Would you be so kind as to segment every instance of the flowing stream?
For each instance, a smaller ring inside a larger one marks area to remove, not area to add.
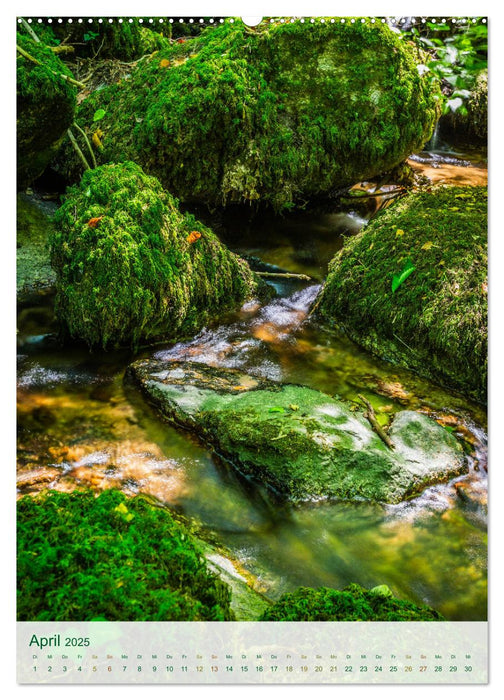
[[[204,329],[189,342],[161,345],[136,353],[91,354],[81,348],[61,349],[55,340],[51,307],[24,308],[18,318],[18,493],[34,493],[46,487],[69,491],[77,487],[120,488],[129,494],[148,493],[191,519],[220,542],[255,580],[255,587],[273,600],[299,585],[342,587],[353,581],[367,587],[387,583],[396,596],[431,605],[450,620],[486,620],[487,561],[486,508],[486,414],[482,408],[415,375],[373,358],[347,339],[318,328],[307,319],[307,313],[325,275],[328,261],[342,244],[343,236],[355,233],[365,221],[353,211],[319,215],[296,215],[280,222],[260,220],[243,228],[231,244],[238,252],[261,259],[265,263],[312,276],[311,283],[291,280],[275,285],[279,295],[266,305],[251,303],[213,327]],[[125,368],[134,358],[153,356],[166,361],[187,360],[232,368],[282,381],[306,385],[353,402],[360,392],[371,401],[382,423],[404,407],[428,412],[464,441],[470,474],[426,490],[420,497],[396,506],[320,501],[295,508],[281,503],[258,483],[244,478],[193,437],[163,423],[134,389],[122,383]]]

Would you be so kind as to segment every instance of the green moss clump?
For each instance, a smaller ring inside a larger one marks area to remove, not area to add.
[[[418,606],[408,601],[395,599],[387,586],[379,586],[374,589],[367,590],[356,584],[351,584],[342,590],[327,588],[316,589],[301,587],[290,593],[285,594],[273,605],[265,610],[261,618],[264,621],[441,621],[445,619],[434,610],[425,606]]]
[[[376,217],[358,236],[347,240],[343,249],[332,261],[326,283],[316,305],[318,315],[332,323],[338,324],[350,337],[378,355],[460,390],[481,402],[486,402],[487,359],[487,189],[482,187],[450,187],[408,196]],[[409,259],[415,269],[393,293],[391,286],[392,279],[404,270]]]
[[[17,93],[17,164],[18,186],[21,190],[40,175],[55,155],[67,130],[72,125],[76,104],[76,88],[60,76],[72,77],[71,73],[53,52],[44,45],[18,33],[17,38],[18,45],[39,63],[37,64],[18,53],[16,65]]]
[[[204,557],[185,528],[175,522],[167,510],[152,506],[142,495],[129,499],[118,491],[109,489],[97,497],[91,492],[75,492],[71,494],[47,492],[34,497],[26,496],[20,499],[17,506],[17,544],[18,548],[17,579],[17,620],[65,620],[80,621],[97,619],[133,621],[192,620],[232,620],[229,587],[208,570]]]
[[[78,121],[91,134],[95,128],[92,118],[98,107],[107,110],[101,122],[103,149],[97,154],[101,162],[116,162],[127,158],[139,163],[150,174],[157,176],[167,189],[185,202],[200,202],[212,205],[260,202],[279,210],[320,198],[396,166],[429,139],[438,111],[438,102],[424,78],[419,75],[411,50],[386,25],[367,23],[276,23],[261,31],[251,31],[238,19],[211,29],[186,42],[161,51],[140,63],[127,80],[94,93],[80,105]],[[75,177],[79,166],[69,151],[66,173]]]
[[[214,233],[189,215],[179,212],[177,200],[163,190],[157,179],[146,176],[135,163],[128,162],[116,165],[106,165],[85,173],[80,184],[69,190],[63,204],[54,217],[56,231],[51,240],[51,260],[57,275],[56,313],[65,333],[94,346],[106,348],[126,346],[136,347],[141,340],[153,340],[162,337],[174,339],[193,333],[218,314],[238,306],[257,292],[258,280],[245,262],[222,245]]]
[[[468,101],[468,110],[472,133],[481,140],[486,141],[488,134],[488,71],[482,71],[478,76],[474,87]]]

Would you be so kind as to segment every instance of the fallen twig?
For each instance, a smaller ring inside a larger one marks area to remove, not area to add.
[[[258,271],[260,272],[255,272],[255,274],[262,277],[279,278],[285,278],[290,279],[288,278],[304,280],[310,281],[309,280],[313,279],[307,275],[298,273],[286,273],[266,272]]]
[[[358,397],[361,401],[366,406],[367,410],[364,415],[370,423],[373,429],[378,435],[382,441],[386,444],[389,449],[395,449],[394,445],[387,434],[385,433],[383,429],[379,424],[377,420],[373,409],[369,401],[362,395],[358,393]]]
[[[68,128],[67,132],[71,142],[77,154],[81,160],[84,165],[85,170],[91,169],[74,136],[71,130]]]
[[[96,168],[97,164],[93,149],[92,148],[87,136],[83,129],[75,122],[74,122],[73,126],[80,132],[84,139],[90,153],[93,164],[93,167]]]
[[[372,198],[388,196],[396,196],[400,194],[404,194],[408,191],[404,187],[400,187],[393,190],[377,192],[373,193],[358,194],[357,195],[357,190],[353,190],[356,194],[350,194],[350,193],[346,196],[341,197],[341,199],[345,199],[356,200]]]

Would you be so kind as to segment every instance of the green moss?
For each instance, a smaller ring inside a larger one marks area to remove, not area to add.
[[[140,163],[147,173],[156,175],[167,189],[183,200],[202,202],[211,205],[259,201],[278,210],[317,198],[391,168],[428,141],[437,113],[437,102],[417,70],[411,51],[387,26],[356,23],[275,24],[260,32],[251,32],[238,20],[205,31],[198,37],[158,53],[140,63],[129,79],[93,94],[79,107],[79,122],[90,134],[94,128],[92,116],[98,107],[106,108],[107,114],[101,122],[104,149],[98,155],[102,162],[130,159]],[[75,176],[76,162],[70,153],[66,173]]]
[[[174,339],[197,331],[208,321],[227,309],[235,308],[257,292],[257,279],[244,261],[227,250],[213,233],[190,215],[183,215],[178,208],[176,200],[164,191],[156,179],[149,177],[134,163],[103,166],[85,173],[80,184],[69,190],[64,203],[53,218],[57,230],[51,241],[52,264],[57,273],[56,313],[65,331],[72,337],[86,341],[89,345],[102,347],[137,346],[140,341],[164,337]],[[201,236],[192,242],[187,237],[195,230]]]
[[[108,490],[96,497],[92,492],[75,492],[71,494],[47,492],[34,497],[26,496],[20,499],[17,507],[18,589],[17,620],[90,620],[98,618],[108,620],[233,620],[229,605],[230,595],[228,586],[208,570],[203,554],[183,527],[175,522],[165,509],[154,507],[143,497],[127,498],[120,491]]]
[[[439,613],[429,607],[416,605],[411,602],[394,598],[387,586],[379,586],[374,589],[367,590],[356,584],[351,584],[342,590],[327,588],[316,589],[301,587],[283,596],[272,606],[266,609],[261,618],[264,621],[440,621],[444,619]]]
[[[318,313],[322,318],[339,325],[355,340],[375,353],[463,391],[483,403],[486,399],[487,360],[487,190],[481,187],[458,188],[452,187],[408,196],[376,217],[359,235],[346,241],[344,248],[332,261],[326,283],[317,304]],[[408,260],[415,266],[414,272],[393,292],[391,286],[393,276],[400,274]]]
[[[72,124],[76,103],[76,89],[60,75],[72,76],[72,74],[52,51],[40,43],[36,43],[30,38],[17,33],[17,44],[37,61],[39,65],[19,54],[16,63],[17,97],[17,154],[18,184],[20,188],[25,187],[40,175],[56,153],[68,128]]]

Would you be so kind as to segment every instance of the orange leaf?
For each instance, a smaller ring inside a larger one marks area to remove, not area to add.
[[[88,222],[88,226],[91,228],[96,228],[96,227],[101,220],[103,219],[103,215],[99,217],[91,218]]]
[[[197,231],[192,231],[187,237],[186,239],[189,244],[192,244],[196,242],[200,237],[201,239],[201,235],[202,234]]]
[[[169,66],[170,65],[170,61],[167,59],[162,59],[160,62],[160,66],[161,68],[165,68]]]

